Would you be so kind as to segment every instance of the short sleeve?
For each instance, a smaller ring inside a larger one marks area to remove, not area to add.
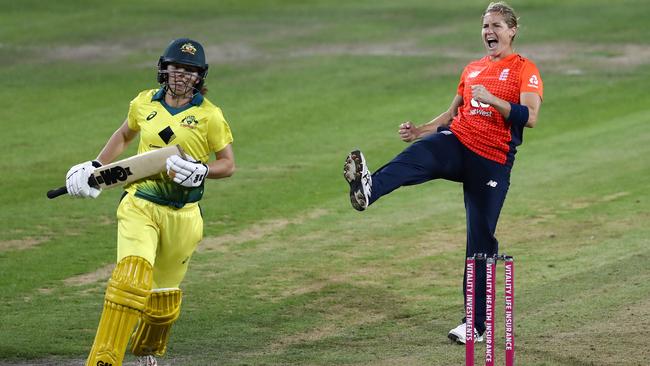
[[[531,92],[537,94],[543,99],[543,82],[540,75],[539,71],[534,63],[527,61],[522,71],[521,78],[520,92],[523,93],[527,92]]]
[[[225,148],[229,144],[233,143],[233,137],[229,125],[226,121],[220,109],[217,108],[217,113],[209,120],[208,125],[208,143],[210,150],[214,152],[218,152]]]
[[[138,123],[137,116],[138,115],[137,110],[137,102],[136,104],[137,97],[130,102],[127,118],[129,130],[130,129],[134,131],[140,131],[140,127]]]
[[[457,95],[463,96],[464,88],[464,81],[466,77],[467,72],[467,68],[468,67],[464,68],[462,73],[461,74],[459,83],[457,89]]]

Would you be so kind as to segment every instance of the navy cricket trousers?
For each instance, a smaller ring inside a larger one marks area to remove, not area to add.
[[[499,215],[509,188],[511,167],[482,157],[467,148],[448,130],[439,131],[413,143],[391,161],[372,174],[372,184],[370,204],[401,186],[420,184],[435,179],[444,179],[457,182],[462,182],[465,202],[467,235],[466,251],[467,257],[479,253],[490,255],[498,253],[498,242],[494,236]],[[486,273],[484,265],[476,265],[476,293],[475,326],[482,335],[485,328],[485,293]],[[465,290],[466,274],[463,283],[463,295]],[[465,268],[464,257],[462,263]]]

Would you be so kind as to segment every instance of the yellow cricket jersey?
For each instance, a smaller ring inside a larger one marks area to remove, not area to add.
[[[174,108],[167,106],[164,102],[164,88],[143,91],[131,101],[128,116],[128,125],[131,130],[140,131],[140,140],[138,150],[138,154],[170,145],[179,144],[187,154],[205,163],[209,160],[211,153],[220,151],[233,141],[231,130],[220,109],[200,94],[195,95],[189,104],[180,108]],[[180,208],[187,204],[199,201],[203,194],[203,186],[192,188],[185,187],[175,183],[164,173],[135,182],[125,187],[126,191],[138,197],[160,204]]]

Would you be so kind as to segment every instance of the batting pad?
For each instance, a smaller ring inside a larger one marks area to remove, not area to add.
[[[119,262],[113,272],[106,291],[103,310],[93,345],[86,363],[87,366],[107,365],[116,366],[121,366],[129,338],[141,314],[145,307],[147,296],[150,292],[153,280],[153,272],[151,264],[141,257],[129,256]]]
[[[179,318],[182,295],[182,291],[177,288],[153,289],[147,299],[145,308],[137,328],[131,338],[131,352],[135,355],[140,356],[153,355],[160,356],[164,355],[169,338],[172,324]]]

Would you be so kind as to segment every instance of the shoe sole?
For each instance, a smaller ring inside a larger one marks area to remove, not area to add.
[[[457,335],[450,333],[449,332],[448,337],[451,341],[461,345],[465,344],[465,342],[461,341],[460,337],[457,336]]]
[[[355,150],[348,154],[346,159],[346,163],[344,167],[344,177],[348,183],[350,187],[350,201],[352,205],[356,210],[361,211],[365,210],[365,208],[359,201],[360,198],[365,200],[366,199],[362,192],[363,190],[361,179],[363,168],[363,163],[364,159],[362,154],[360,150]],[[346,168],[349,164],[351,160],[354,165],[354,174],[352,179],[346,170]],[[361,197],[357,197],[357,192],[361,192]]]
[[[460,345],[463,345],[467,342],[462,341],[460,337],[455,334],[449,332],[448,337],[451,341],[456,343]],[[475,341],[475,343],[479,343],[483,342],[483,340],[482,335],[480,338],[476,338]]]

